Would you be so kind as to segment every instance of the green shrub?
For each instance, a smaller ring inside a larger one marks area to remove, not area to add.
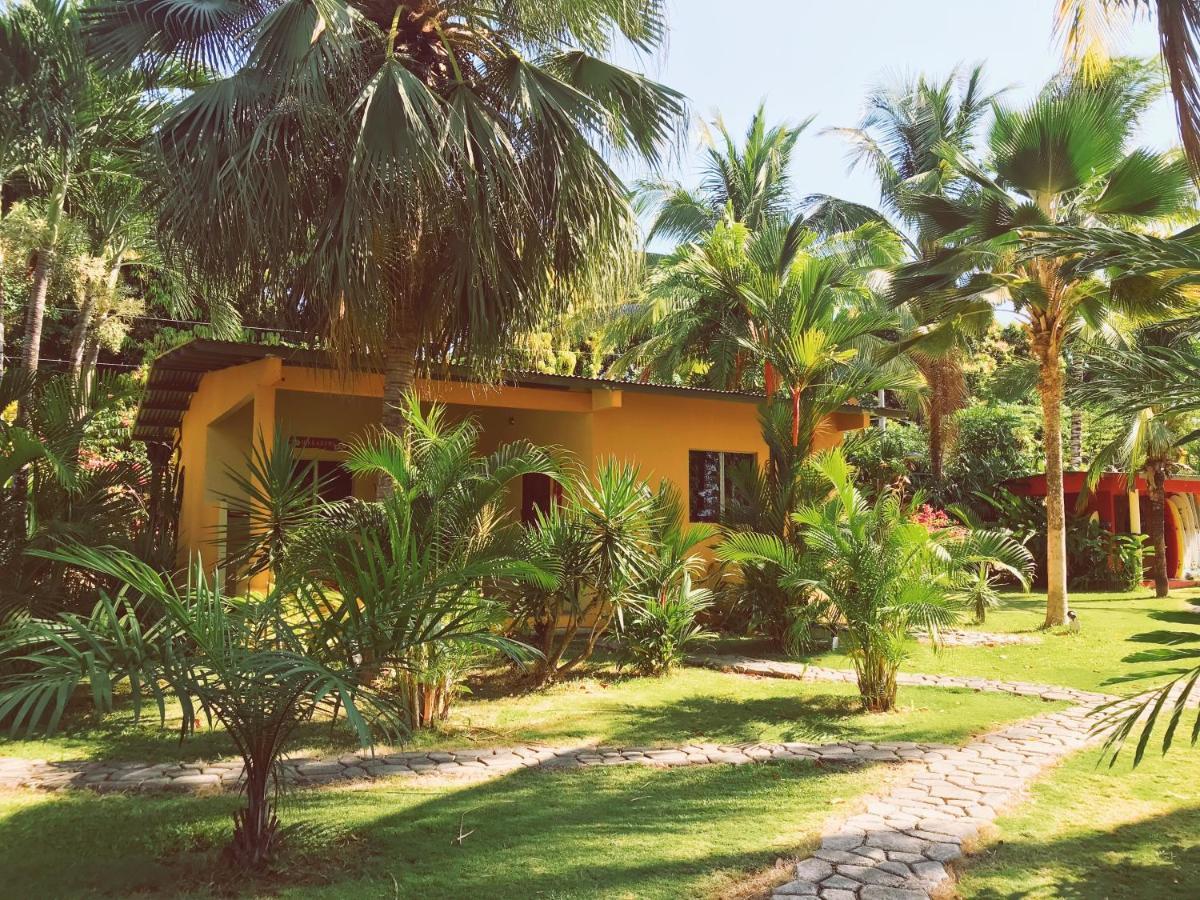
[[[710,641],[716,636],[697,621],[699,615],[713,604],[712,593],[707,589],[693,586],[690,573],[684,572],[680,581],[665,587],[659,595],[647,598],[636,606],[627,620],[621,636],[623,656],[641,673],[651,675],[664,675],[683,662],[689,645]]]
[[[947,501],[970,502],[976,492],[991,492],[1006,480],[1023,476],[1041,469],[1042,463],[1037,434],[1036,413],[1032,408],[1013,404],[969,407],[955,414],[953,422],[956,433],[952,452],[946,466]]]

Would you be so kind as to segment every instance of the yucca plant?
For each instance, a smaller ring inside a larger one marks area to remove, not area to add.
[[[412,727],[432,724],[445,714],[457,680],[468,670],[464,648],[433,639],[411,647],[407,636],[413,607],[438,611],[430,621],[449,634],[469,635],[473,646],[490,648],[523,660],[534,654],[498,633],[504,617],[502,604],[491,596],[501,584],[518,583],[546,587],[554,576],[521,551],[521,528],[512,521],[505,502],[509,484],[527,474],[557,475],[558,467],[550,452],[524,442],[509,443],[487,456],[477,452],[482,430],[474,421],[451,422],[440,405],[422,411],[420,399],[410,394],[402,411],[406,426],[400,435],[380,428],[352,443],[344,466],[357,477],[391,478],[396,490],[379,501],[346,500],[322,506],[314,521],[295,531],[286,554],[284,583],[296,579],[320,585],[313,592],[327,596],[334,610],[323,626],[346,655],[345,666],[359,659],[369,681],[402,705]]]
[[[599,641],[640,595],[642,584],[652,564],[653,540],[659,509],[638,468],[612,459],[603,462],[591,478],[581,473],[566,482],[563,501],[541,514],[525,535],[525,558],[549,561],[557,577],[551,582],[526,582],[511,591],[511,607],[519,629],[531,632],[542,657],[535,662],[534,679],[541,684],[561,677],[589,659]],[[573,646],[577,638],[585,634],[579,647]]]
[[[324,483],[317,473],[315,463],[300,460],[292,440],[277,431],[269,445],[262,434],[257,435],[251,451],[240,464],[226,466],[225,474],[234,489],[217,495],[231,513],[244,523],[236,529],[227,524],[216,535],[226,548],[221,564],[237,577],[246,579],[265,571],[278,580],[291,537],[318,515],[320,493]]]

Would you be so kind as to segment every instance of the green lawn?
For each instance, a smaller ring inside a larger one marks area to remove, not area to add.
[[[480,785],[419,788],[408,783],[383,789],[299,791],[286,796],[281,819],[317,830],[299,835],[278,867],[284,874],[266,885],[236,883],[243,895],[327,898],[399,897],[410,898],[670,898],[710,896],[813,846],[825,819],[881,785],[889,771],[886,767],[840,772],[800,762],[658,770],[629,768],[550,773],[524,772]],[[4,897],[69,897],[227,893],[234,887],[231,875],[213,888],[204,886],[219,870],[214,849],[227,839],[235,797],[184,798],[71,794],[0,794],[0,847],[4,847]]]
[[[1163,678],[1114,684],[1106,683],[1116,676],[1158,670],[1159,664],[1128,664],[1121,659],[1147,646],[1129,639],[1145,632],[1174,629],[1200,631],[1200,602],[1200,589],[1176,590],[1170,598],[1157,601],[1149,590],[1132,593],[1072,593],[1071,605],[1080,617],[1081,627],[1077,635],[1060,630],[1044,633],[1038,630],[1044,618],[1044,595],[1006,594],[1000,608],[990,612],[984,626],[963,625],[967,629],[1028,634],[1042,638],[1039,644],[972,648],[947,647],[937,651],[913,641],[910,657],[903,666],[904,671],[1030,681],[1117,693],[1134,693],[1148,688]],[[765,642],[732,640],[719,644],[720,652],[770,655]],[[802,658],[823,665],[849,667],[849,662],[841,653],[821,653]]]
[[[920,740],[957,743],[1000,722],[1027,717],[1049,707],[1037,699],[926,688],[905,688],[900,691],[898,711],[881,716],[859,711],[854,686],[748,678],[700,669],[684,669],[665,679],[619,677],[606,670],[538,692],[486,698],[478,694],[459,703],[443,730],[416,735],[409,747],[429,749],[498,746],[535,742],[565,746],[597,743],[627,746],[680,744],[698,740],[734,743],[758,741]],[[72,720],[65,732],[47,741],[0,740],[0,756],[57,759],[125,759],[152,762],[233,756],[233,748],[221,730],[204,731],[180,745],[176,732],[158,727],[157,719],[134,724],[128,711],[103,718],[85,716]],[[349,734],[320,724],[307,728],[294,750],[330,754],[354,746]]]
[[[1125,762],[1110,771],[1095,752],[1073,757],[1034,786],[1029,797],[1018,809],[998,820],[999,838],[965,862],[958,889],[963,898],[1096,898],[1142,898],[1149,899],[1196,896],[1200,877],[1200,798],[1195,787],[1200,768],[1200,750],[1183,746],[1164,757],[1150,757],[1133,772]]]
[[[517,773],[483,784],[412,782],[294,792],[284,797],[283,820],[298,826],[277,874],[257,884],[213,874],[238,798],[11,793],[0,796],[0,847],[5,847],[5,893],[13,896],[240,895],[302,897],[666,898],[758,895],[742,888],[785,879],[774,862],[807,851],[823,823],[881,787],[894,769],[829,770],[804,762],[657,770],[635,768]],[[902,687],[896,713],[868,716],[857,709],[854,686],[751,678],[689,668],[664,680],[624,677],[602,663],[586,675],[537,693],[517,692],[503,680],[479,682],[440,731],[418,736],[411,745],[424,748],[540,744],[670,745],[702,740],[718,742],[865,739],[964,742],[970,736],[1061,705],[1008,695]],[[1034,787],[1030,801],[999,822],[998,839],[965,864],[960,892],[966,897],[1181,897],[1200,876],[1200,805],[1193,789],[1200,751],[1183,750],[1132,773],[1096,768],[1094,754],[1072,758]],[[1141,632],[1182,627],[1200,630],[1200,619],[1181,595],[1165,603],[1139,595],[1075,595],[1084,630],[1078,635],[1046,634],[1039,646],[933,650],[915,645],[906,670],[1040,681],[1095,689],[1133,668],[1120,659],[1142,646],[1128,639]],[[195,759],[232,754],[220,731],[204,732],[181,746],[172,732],[121,713],[102,719],[76,714],[64,734],[45,742],[0,740],[0,755],[56,758]],[[1011,594],[989,620],[986,630],[1034,633],[1041,619],[1041,598]],[[307,729],[293,751],[335,752],[349,746],[346,733],[318,722]],[[720,649],[762,654],[763,646],[729,641]],[[845,666],[846,658],[825,653],[813,659]]]

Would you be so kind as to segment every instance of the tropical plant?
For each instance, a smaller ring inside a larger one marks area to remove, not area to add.
[[[825,501],[804,507],[792,516],[805,537],[802,552],[771,534],[731,533],[717,549],[718,557],[746,568],[767,564],[779,567],[781,587],[788,592],[808,594],[809,606],[819,608],[823,621],[843,621],[864,707],[871,711],[887,711],[895,705],[897,672],[906,655],[910,630],[926,631],[936,643],[940,631],[959,620],[964,573],[984,563],[1018,574],[1027,566],[1024,548],[1007,535],[950,529],[932,530],[912,520],[912,507],[891,491],[869,502],[854,484],[852,470],[839,448],[820,455],[813,464],[833,490]],[[817,616],[808,616],[806,625],[817,620]]]
[[[909,249],[915,258],[931,259],[941,247],[941,235],[907,202],[910,195],[952,196],[962,191],[966,179],[939,154],[944,144],[969,157],[974,154],[980,120],[1000,95],[984,91],[981,65],[936,82],[922,75],[877,87],[868,94],[864,116],[857,127],[826,129],[846,139],[851,147],[851,169],[861,165],[874,172],[884,209],[899,221],[910,238]],[[953,434],[950,416],[967,402],[967,387],[961,359],[968,340],[987,326],[989,314],[933,323],[905,319],[901,344],[920,371],[929,389],[917,395],[919,411],[927,427],[931,475],[935,485],[943,480],[943,462]]]
[[[961,536],[964,545],[959,555],[964,570],[960,579],[959,592],[967,608],[973,611],[975,624],[984,625],[988,610],[997,607],[1000,601],[999,589],[1003,584],[1015,582],[1028,591],[1035,566],[1034,557],[1023,541],[1015,539],[1011,533],[1002,529],[989,529],[970,509],[952,506],[951,511],[967,529]],[[993,563],[998,559],[1006,560],[1006,565],[998,566]]]
[[[1100,78],[1111,64],[1110,49],[1115,40],[1139,12],[1156,18],[1163,61],[1168,73],[1182,144],[1194,167],[1200,171],[1200,51],[1195,37],[1200,33],[1200,4],[1192,0],[1059,0],[1055,13],[1055,33],[1061,38],[1067,62],[1078,69],[1084,78]]]
[[[995,301],[1010,302],[1029,332],[1032,353],[1037,362],[1048,495],[1047,627],[1065,623],[1068,606],[1062,449],[1063,353],[1084,322],[1097,323],[1109,301],[1133,313],[1161,312],[1166,301],[1161,294],[1138,299],[1113,297],[1103,283],[1071,267],[1066,259],[1042,254],[1038,249],[1041,231],[1063,225],[1160,222],[1191,209],[1193,195],[1187,165],[1178,154],[1127,148],[1142,111],[1156,94],[1156,86],[1143,67],[1132,63],[1112,67],[1103,80],[1085,82],[1063,76],[1051,82],[1034,102],[1021,110],[998,105],[988,138],[989,157],[986,170],[950,146],[941,145],[946,160],[970,180],[972,186],[957,197],[931,195],[909,199],[944,236],[945,249],[934,258],[906,267],[896,279],[897,297],[910,299],[920,318],[932,321],[975,314]],[[1020,252],[1022,236],[1028,241],[1028,252]]]
[[[142,3],[100,2],[89,9],[89,33],[96,58],[112,71],[148,70],[156,76],[173,69],[204,77],[198,89],[180,98],[155,137],[163,175],[162,231],[199,279],[319,323],[332,350],[344,360],[368,348],[384,361],[384,428],[403,428],[403,399],[417,368],[450,355],[484,369],[510,347],[515,336],[571,305],[605,295],[634,269],[636,224],[625,189],[599,149],[654,165],[675,138],[685,110],[682,95],[605,59],[619,41],[643,52],[660,47],[666,33],[661,0],[617,4],[603,0],[550,0],[538,4],[436,0],[391,4],[354,0],[235,3],[213,11],[201,0],[151,0]]]
[[[660,527],[655,518],[661,509],[637,467],[610,459],[602,463],[591,478],[579,473],[565,483],[563,499],[538,515],[537,521],[526,529],[524,558],[550,560],[557,576],[553,582],[519,584],[512,593],[511,607],[518,633],[531,633],[533,645],[543,654],[535,663],[533,677],[537,684],[557,680],[590,658],[598,642],[642,595],[643,584],[652,564],[653,538]],[[572,646],[584,630],[588,633],[580,646]]]
[[[0,33],[17,62],[7,73],[10,77],[27,78],[37,93],[23,105],[27,122],[36,129],[34,156],[22,169],[22,178],[31,184],[45,223],[36,252],[25,317],[22,365],[32,371],[38,368],[44,319],[51,276],[69,214],[84,180],[118,172],[133,180],[136,147],[148,135],[160,110],[155,98],[147,94],[147,84],[140,69],[130,67],[103,73],[90,63],[85,52],[81,4],[75,0],[26,0],[5,10],[6,22]],[[179,81],[165,77],[162,87],[178,87]]]
[[[1115,765],[1121,751],[1140,724],[1141,729],[1134,751],[1133,763],[1135,767],[1141,763],[1156,731],[1164,726],[1160,746],[1164,756],[1171,748],[1188,709],[1197,709],[1197,686],[1200,682],[1200,664],[1190,669],[1187,664],[1200,658],[1200,647],[1196,647],[1197,637],[1194,631],[1175,631],[1165,629],[1133,636],[1130,640],[1159,646],[1129,655],[1122,660],[1127,663],[1150,663],[1169,664],[1169,668],[1160,668],[1148,673],[1138,673],[1119,680],[1132,681],[1148,677],[1175,676],[1160,687],[1134,696],[1112,701],[1096,710],[1101,719],[1093,726],[1095,731],[1106,734],[1105,750],[1110,756],[1110,765]],[[1190,732],[1190,744],[1195,746],[1200,737],[1200,711]]]
[[[813,116],[797,124],[768,125],[765,105],[760,105],[753,115],[740,145],[719,116],[710,124],[701,123],[702,176],[698,188],[691,189],[676,181],[645,179],[637,185],[641,204],[655,213],[646,239],[664,238],[683,243],[698,242],[721,222],[729,219],[755,231],[774,221],[794,218],[798,206],[806,209],[808,226],[814,229],[840,231],[881,218],[875,210],[822,195],[811,195],[798,202],[791,185],[790,168],[796,142],[812,122]]]
[[[0,681],[0,717],[14,732],[54,734],[69,700],[84,684],[98,712],[111,712],[117,687],[125,681],[136,716],[149,704],[165,720],[170,699],[181,706],[181,737],[191,735],[203,717],[220,722],[242,754],[245,805],[234,813],[234,833],[228,852],[232,862],[253,868],[267,864],[283,836],[270,794],[271,784],[279,785],[279,762],[297,728],[318,715],[340,710],[364,747],[370,746],[374,732],[394,741],[405,733],[406,719],[393,694],[377,690],[355,660],[363,647],[383,648],[359,628],[365,620],[354,612],[362,597],[335,593],[305,580],[263,595],[231,598],[207,580],[199,563],[178,583],[122,551],[69,545],[58,551],[39,551],[44,558],[90,571],[120,586],[113,593],[103,589],[92,613],[31,620],[5,636],[0,655],[12,664]],[[494,642],[490,632],[480,632],[460,614],[461,597],[423,592],[391,599],[386,655],[377,658],[378,663],[401,669],[418,649],[436,642]]]
[[[1165,482],[1178,468],[1184,447],[1200,437],[1195,416],[1184,413],[1163,411],[1150,402],[1144,385],[1139,385],[1131,395],[1101,372],[1097,372],[1095,378],[1085,377],[1075,390],[1078,400],[1103,411],[1108,417],[1119,419],[1124,426],[1123,431],[1097,453],[1087,471],[1087,492],[1094,490],[1104,472],[1115,467],[1122,469],[1131,484],[1140,476],[1145,480],[1150,504],[1148,531],[1153,551],[1152,571],[1157,597],[1166,597],[1169,592],[1170,577],[1167,567],[1165,521],[1167,500]],[[1087,362],[1089,370],[1103,365],[1108,356],[1103,354]],[[1123,352],[1140,355],[1141,348],[1136,344]],[[1127,411],[1138,403],[1144,404],[1130,416]],[[1086,502],[1086,494],[1081,494],[1080,503]]]
[[[506,444],[487,456],[478,453],[481,429],[473,420],[452,423],[436,404],[423,412],[419,398],[410,394],[403,410],[406,426],[399,434],[379,428],[352,442],[344,465],[355,477],[392,479],[396,490],[378,501],[347,500],[321,505],[313,521],[296,529],[287,541],[281,585],[313,583],[317,594],[328,594],[337,611],[329,617],[329,628],[344,628],[352,636],[338,640],[346,668],[361,664],[368,680],[402,709],[411,728],[431,724],[444,714],[458,678],[468,670],[458,649],[432,639],[409,646],[408,619],[414,609],[430,610],[430,623],[450,634],[471,634],[473,644],[525,659],[529,653],[498,633],[504,609],[493,595],[501,583],[514,582],[546,588],[553,582],[552,574],[520,550],[520,527],[512,522],[505,501],[508,485],[527,474],[556,475],[557,466],[549,452],[524,442]]]
[[[52,549],[65,540],[96,546],[108,544],[132,549],[144,520],[145,472],[139,465],[124,461],[107,461],[97,456],[89,445],[105,433],[108,415],[120,394],[110,379],[87,389],[65,376],[39,375],[12,368],[0,376],[0,423],[0,568],[6,575],[0,582],[0,619],[91,604],[92,586],[67,567],[49,559],[30,555],[30,551]],[[25,411],[21,420],[10,420],[11,410],[18,405]]]
[[[1038,469],[1037,413],[1031,408],[1014,404],[971,405],[955,414],[954,425],[957,435],[954,449],[948,460],[946,495],[959,502],[969,502],[978,493],[991,491],[1008,480],[1032,474]]]
[[[899,423],[889,423],[888,427],[863,429],[848,433],[843,440],[843,451],[855,472],[856,481],[868,497],[873,498],[888,490],[906,489],[914,479],[928,472],[927,441],[919,428]]]
[[[658,594],[642,599],[633,606],[621,631],[621,647],[623,655],[643,674],[659,676],[667,674],[683,662],[690,646],[713,640],[717,635],[703,627],[697,618],[713,605],[712,592],[706,588],[694,586],[691,574],[685,571],[677,581],[664,585]]]
[[[217,495],[227,508],[227,522],[215,536],[224,550],[220,565],[234,579],[251,579],[260,573],[268,573],[272,580],[278,581],[292,538],[319,515],[320,494],[327,480],[320,477],[315,465],[301,460],[292,441],[277,429],[269,446],[263,434],[257,434],[250,452],[238,465],[226,465],[225,476],[232,488]]]

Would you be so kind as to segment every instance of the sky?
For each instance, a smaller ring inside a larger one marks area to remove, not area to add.
[[[826,193],[862,203],[877,203],[878,191],[869,171],[848,172],[847,145],[836,136],[818,134],[823,127],[857,125],[866,93],[873,86],[909,72],[943,77],[960,64],[984,63],[988,88],[1013,87],[1007,98],[1018,102],[1033,95],[1060,65],[1061,53],[1051,38],[1055,0],[734,0],[668,0],[670,35],[664,57],[643,61],[643,71],[688,96],[694,118],[711,119],[718,111],[733,132],[740,135],[760,102],[765,102],[769,120],[796,123],[814,114],[817,118],[800,139],[794,154],[793,181],[797,194]],[[1140,142],[1158,149],[1178,143],[1171,104],[1165,98],[1146,116]],[[1119,51],[1149,57],[1158,51],[1154,23],[1142,19],[1121,39]],[[666,174],[692,186],[697,180],[697,130],[693,122],[684,153],[666,168]],[[625,169],[622,174],[635,178],[644,171]]]

